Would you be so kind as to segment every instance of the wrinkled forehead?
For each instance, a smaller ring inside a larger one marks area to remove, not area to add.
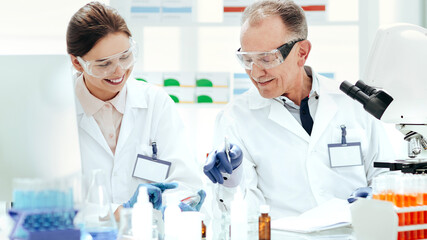
[[[249,52],[265,52],[270,51],[279,47],[292,38],[292,36],[279,16],[272,16],[260,20],[255,22],[245,21],[242,25],[240,35],[240,40],[242,51]]]

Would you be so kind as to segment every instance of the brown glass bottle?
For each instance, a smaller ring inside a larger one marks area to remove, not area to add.
[[[202,220],[202,238],[203,240],[206,239],[206,226]]]
[[[270,240],[271,236],[271,228],[270,226],[271,218],[268,214],[270,210],[269,206],[267,205],[261,205],[260,208],[261,215],[259,218],[259,240]]]

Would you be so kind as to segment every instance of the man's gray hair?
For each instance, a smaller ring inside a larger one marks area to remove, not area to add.
[[[293,33],[293,38],[298,39],[307,39],[308,32],[307,28],[307,24],[305,14],[302,8],[290,0],[260,0],[262,1],[257,1],[246,8],[242,15],[241,24],[243,24],[248,20],[250,25],[256,25],[262,20],[268,17],[273,16],[280,16],[283,22],[289,31]]]

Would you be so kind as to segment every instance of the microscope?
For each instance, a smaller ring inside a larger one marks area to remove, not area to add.
[[[422,156],[427,156],[427,59],[427,29],[415,25],[405,24],[397,24],[381,28],[377,32],[375,40],[371,50],[363,78],[354,85],[346,81],[341,83],[340,88],[346,94],[362,104],[365,110],[378,119],[387,123],[396,124],[396,128],[401,132],[408,143],[408,158],[391,162],[374,162],[374,167],[387,168],[391,170],[400,170],[405,173],[427,173],[427,158]]]

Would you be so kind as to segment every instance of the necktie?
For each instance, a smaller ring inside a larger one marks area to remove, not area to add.
[[[300,110],[300,117],[302,125],[306,132],[310,135],[311,135],[313,123],[313,120],[310,114],[308,104],[308,96],[301,101]]]

